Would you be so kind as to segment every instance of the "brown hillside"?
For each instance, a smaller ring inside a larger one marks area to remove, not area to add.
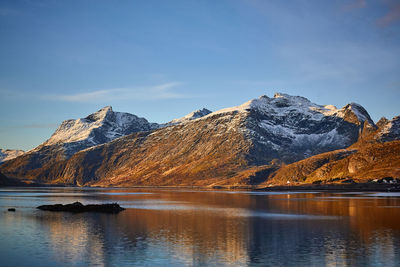
[[[276,172],[270,176],[266,184],[270,183],[283,184],[288,181],[304,183],[321,182],[333,182],[351,178],[352,179],[359,182],[365,182],[373,179],[389,177],[400,178],[400,141],[393,141],[384,143],[365,143],[355,145],[346,150],[339,150],[318,155],[309,158],[295,163],[284,166]]]

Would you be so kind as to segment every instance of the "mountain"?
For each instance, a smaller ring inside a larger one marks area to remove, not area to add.
[[[347,147],[357,141],[359,137],[364,131],[367,132],[375,130],[376,126],[365,109],[361,106],[355,103],[351,103],[340,109],[330,105],[323,106],[315,104],[303,97],[297,96],[291,96],[286,94],[276,93],[273,98],[265,96],[247,102],[240,106],[221,110],[216,112],[217,114],[226,113],[230,114],[235,113],[243,113],[246,118],[244,132],[245,136],[249,138],[253,144],[251,154],[252,161],[258,164],[262,164],[272,159],[278,159],[285,163],[290,163],[296,161],[324,152]]]
[[[382,118],[378,123],[380,129],[377,134],[377,139],[384,142],[398,140],[400,135],[400,116],[396,116],[398,117],[395,117],[391,120],[387,120],[386,118]]]
[[[169,124],[177,124],[182,123],[203,117],[213,112],[205,108],[204,108],[192,112],[181,118],[172,120]]]
[[[76,152],[89,147],[109,142],[120,137],[134,132],[147,131],[158,128],[158,124],[154,123],[149,123],[146,119],[138,117],[132,114],[113,111],[111,106],[107,106],[84,118],[73,120],[66,120],[60,125],[50,138],[35,150],[40,150],[42,147],[63,144],[67,158]]]
[[[25,151],[21,150],[4,149],[0,149],[0,165],[3,162],[8,160],[13,159],[25,153]]]
[[[273,184],[284,184],[288,181],[296,183],[317,183],[341,182],[352,181],[363,182],[390,177],[400,179],[400,115],[390,120],[383,118],[377,123],[378,128],[366,137],[358,141],[348,148],[324,153],[290,164],[282,167],[278,170],[267,177],[264,177],[265,181],[264,185]]]
[[[363,106],[353,103],[339,109],[331,105],[325,106],[315,104],[303,97],[277,93],[272,98],[265,96],[251,100],[239,106],[216,111],[194,119],[184,119],[161,128],[154,127],[152,131],[141,131],[78,152],[68,158],[43,164],[39,167],[27,168],[27,162],[20,157],[0,167],[1,171],[8,176],[23,177],[45,182],[84,185],[115,186],[148,185],[207,185],[259,183],[266,179],[282,165],[289,164],[322,153],[348,147],[378,129]],[[195,113],[185,118],[194,118]]]
[[[135,132],[149,131],[160,127],[155,123],[150,123],[145,119],[132,114],[113,111],[111,106],[107,106],[84,118],[67,120],[62,123],[48,140],[34,149],[27,152],[13,161],[9,161],[4,165],[15,170],[11,175],[24,176],[28,172],[53,163],[54,162],[67,159],[77,152],[93,146],[109,142],[115,139]]]

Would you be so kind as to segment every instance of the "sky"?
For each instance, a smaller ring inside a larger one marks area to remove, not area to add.
[[[128,112],[145,118],[152,122],[166,122],[204,107],[214,111],[223,108],[238,105],[262,95],[272,96],[276,92],[303,96],[318,104],[330,104],[341,107],[351,102],[359,103],[366,108],[375,122],[384,116],[390,119],[400,113],[400,0],[287,0],[196,0],[148,0],[144,1],[112,0],[1,0],[0,8],[0,148],[30,150],[48,139],[63,120],[82,118],[110,104],[114,111]]]

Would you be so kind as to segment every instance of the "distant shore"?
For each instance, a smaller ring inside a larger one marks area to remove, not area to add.
[[[400,192],[400,184],[373,183],[369,182],[364,183],[342,184],[333,183],[331,184],[307,184],[285,185],[276,185],[265,187],[254,185],[232,185],[210,186],[146,186],[136,185],[125,187],[109,187],[87,186],[82,187],[69,184],[49,184],[33,182],[31,183],[25,183],[20,181],[16,182],[13,179],[13,182],[5,184],[0,184],[0,188],[3,187],[66,187],[87,188],[122,189],[136,188],[149,189],[169,189],[182,190],[186,189],[195,190],[212,190],[231,191],[235,190],[252,191],[295,191],[335,191],[339,192],[360,191],[390,192]]]

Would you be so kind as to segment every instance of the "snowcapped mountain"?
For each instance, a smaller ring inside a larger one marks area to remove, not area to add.
[[[25,153],[25,151],[21,150],[2,149],[1,149],[0,150],[0,163],[1,163],[5,161],[13,159]]]
[[[293,96],[280,93],[276,93],[274,97],[262,96],[260,98],[251,100],[239,106],[220,110],[210,114],[207,116],[223,115],[230,116],[234,113],[242,114],[246,119],[242,130],[245,135],[253,141],[253,150],[251,154],[253,158],[256,162],[260,162],[259,159],[274,157],[282,160],[285,162],[293,162],[316,154],[349,146],[358,140],[360,132],[366,127],[377,128],[367,112],[361,105],[354,103],[349,104],[344,107],[339,109],[332,105],[318,105],[303,97],[299,96]]]
[[[376,125],[362,106],[352,103],[342,108],[337,108],[331,105],[318,105],[303,97],[277,93],[272,97],[264,96],[249,101],[239,106],[224,109],[211,113],[207,110],[196,111],[164,127],[145,123],[135,129],[138,133],[110,140],[121,135],[124,131],[116,130],[116,125],[123,125],[114,119],[119,116],[109,116],[107,108],[78,121],[66,121],[30,160],[25,159],[26,155],[6,163],[0,169],[5,175],[37,179],[41,181],[85,185],[117,186],[144,185],[214,185],[224,183],[255,182],[249,178],[263,166],[274,166],[292,163],[325,152],[348,147],[357,141],[365,130],[376,129]],[[66,145],[83,143],[88,145],[79,147],[79,151],[69,157],[64,155],[55,162],[53,157],[60,155],[59,150],[65,152]],[[43,158],[38,164],[31,164],[38,157]],[[97,134],[98,128],[102,129],[101,134]]]
[[[11,165],[16,164],[15,169],[11,174],[13,176],[25,176],[27,172],[31,171],[56,162],[67,159],[77,152],[94,146],[106,143],[123,136],[138,132],[149,131],[161,127],[155,123],[150,123],[145,119],[132,114],[113,111],[111,106],[107,106],[84,118],[73,120],[67,120],[61,123],[61,124],[49,139],[42,144],[16,158],[15,160],[7,161],[3,167],[9,164]]]
[[[80,150],[93,146],[111,141],[122,136],[136,132],[153,130],[159,127],[159,125],[155,123],[150,123],[145,119],[132,114],[113,111],[111,106],[107,106],[84,118],[73,120],[67,120],[62,123],[50,138],[35,150],[40,150],[42,147],[62,144],[66,150],[67,157]]]
[[[205,108],[204,108],[192,112],[181,118],[170,121],[167,125],[183,123],[196,119],[203,117],[213,112]]]

